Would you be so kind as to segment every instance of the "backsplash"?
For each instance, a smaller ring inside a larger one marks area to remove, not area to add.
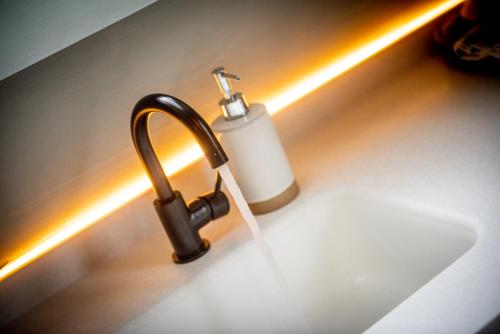
[[[0,202],[0,263],[4,263],[62,224],[70,217],[129,178],[143,172],[133,150],[129,130],[129,118],[132,107],[139,98],[153,92],[165,92],[183,99],[210,121],[217,112],[218,92],[210,76],[212,68],[221,64],[236,70],[245,80],[244,89],[250,99],[259,101],[318,65],[342,48],[342,40],[355,33],[351,28],[353,21],[368,22],[365,10],[373,1],[332,5],[330,1],[310,1],[305,7],[303,1],[253,1],[245,4],[223,0],[219,1],[160,1],[0,82],[0,105],[4,118],[0,125],[1,147],[0,156],[2,168]],[[174,151],[189,138],[184,129],[162,118],[154,121],[155,136],[159,153],[164,156]],[[161,145],[168,136],[169,146]]]

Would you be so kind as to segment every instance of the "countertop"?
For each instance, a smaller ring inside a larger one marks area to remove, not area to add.
[[[500,83],[498,75],[463,72],[448,66],[428,49],[424,55],[415,57],[398,66],[391,64],[387,75],[379,76],[369,84],[358,84],[381,70],[376,61],[362,66],[346,77],[324,87],[276,116],[275,121],[282,138],[301,189],[300,202],[319,191],[346,188],[361,189],[469,218],[477,222],[478,241],[468,252],[370,328],[367,333],[474,333],[500,312]],[[220,258],[238,244],[249,240],[249,234],[235,210],[227,217],[211,224],[202,233],[213,242],[210,254],[188,267],[173,266],[169,258],[171,250],[151,207],[152,193],[147,193],[126,209],[134,221],[146,221],[152,229],[143,239],[128,246],[126,250],[100,264],[92,271],[37,305],[9,325],[8,330],[36,330],[40,332],[109,332],[118,330],[174,289]],[[201,161],[174,178],[176,187],[188,193],[187,198],[196,193],[212,179],[205,163]],[[260,217],[262,225],[272,224],[273,217],[287,213],[285,208],[277,213]],[[134,230],[134,224],[128,223],[127,228]]]

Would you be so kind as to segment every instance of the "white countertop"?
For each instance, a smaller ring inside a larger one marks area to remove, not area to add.
[[[317,192],[329,189],[351,188],[363,189],[427,207],[468,217],[477,222],[479,240],[468,252],[369,329],[369,333],[472,333],[479,329],[500,312],[500,150],[500,81],[498,77],[465,73],[450,69],[439,60],[429,55],[399,67],[375,85],[360,85],[358,81],[373,73],[376,64],[365,65],[347,78],[342,78],[289,108],[275,118],[301,189],[301,201]],[[174,266],[169,259],[171,250],[150,205],[153,194],[149,193],[130,205],[127,212],[135,211],[133,219],[147,219],[149,224],[154,224],[154,232],[96,269],[55,294],[13,322],[8,329],[60,332],[108,332],[118,330],[135,317],[242,242],[250,238],[236,211],[219,221],[213,222],[201,232],[212,241],[212,248],[207,256],[189,266]],[[199,163],[175,177],[175,185],[190,197],[201,190],[193,180],[202,176],[211,181],[207,173],[200,173],[205,164]],[[272,224],[273,215],[285,213],[286,208],[278,213],[260,217],[262,225]]]
[[[343,113],[332,117],[328,125],[319,125],[313,135],[296,143],[291,150],[295,169],[298,173],[303,190],[313,192],[328,188],[352,187],[365,189],[428,207],[468,217],[476,221],[479,237],[472,249],[368,330],[371,333],[471,333],[477,331],[500,312],[500,77],[467,74],[452,70],[435,58],[426,57],[368,92],[363,97],[347,104]],[[326,96],[317,98],[328,101]]]

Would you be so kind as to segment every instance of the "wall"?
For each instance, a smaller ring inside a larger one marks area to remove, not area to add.
[[[251,101],[260,100],[324,63],[356,40],[377,32],[388,20],[410,5],[394,0],[381,3],[375,0],[353,2],[309,1],[294,0],[245,2],[225,0],[209,1],[160,1],[0,82],[0,108],[3,118],[0,124],[0,163],[2,170],[0,177],[0,264],[17,255],[73,215],[133,175],[141,173],[142,169],[132,147],[129,132],[130,111],[136,101],[144,95],[154,92],[167,92],[186,101],[210,121],[217,112],[218,92],[209,72],[217,65],[224,65],[241,76],[242,80],[237,86]],[[174,151],[188,138],[183,130],[168,119],[154,119],[155,138],[162,156]]]
[[[18,0],[14,1],[0,0],[0,80],[5,78],[94,33],[115,22],[120,20],[154,2],[154,0],[88,0],[84,1],[74,0]]]

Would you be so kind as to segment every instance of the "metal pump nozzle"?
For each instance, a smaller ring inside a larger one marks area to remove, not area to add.
[[[238,92],[233,94],[232,90],[232,86],[229,79],[239,80],[238,76],[234,74],[227,73],[224,67],[221,66],[216,68],[211,72],[216,82],[219,89],[223,95],[223,99],[220,100],[219,104],[226,120],[230,120],[246,116],[248,112],[248,104],[243,94]]]

